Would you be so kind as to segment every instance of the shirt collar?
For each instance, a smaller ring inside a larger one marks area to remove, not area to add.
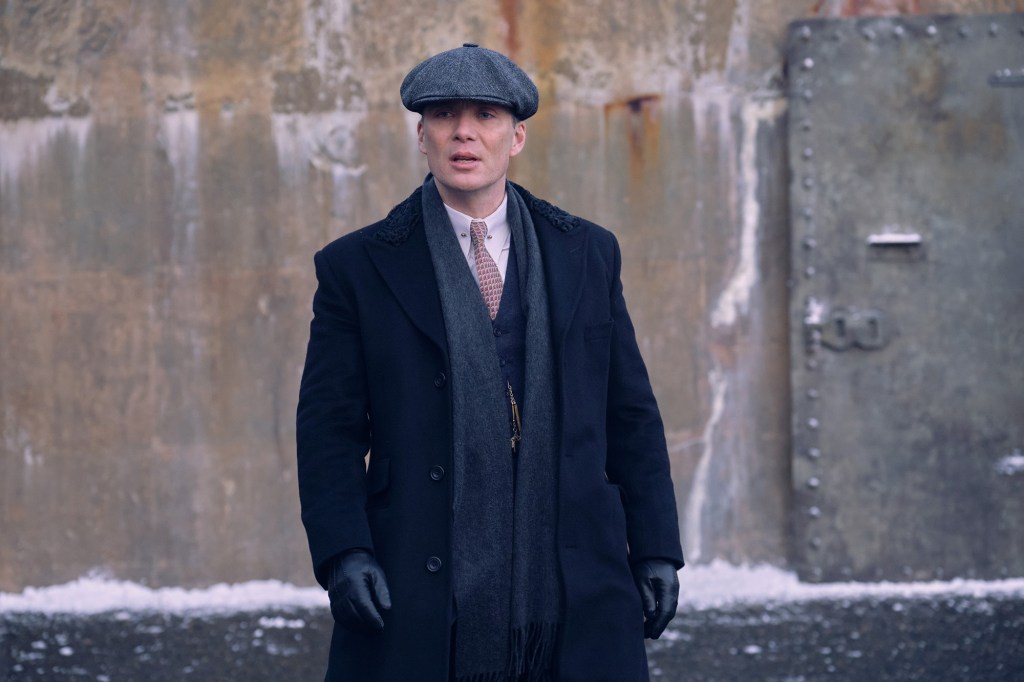
[[[487,234],[499,243],[504,244],[510,234],[510,230],[507,219],[507,192],[498,208],[489,216],[482,218],[474,218],[460,212],[445,204],[445,208],[456,234],[460,239],[464,234],[468,238],[471,220],[484,220],[487,226]]]

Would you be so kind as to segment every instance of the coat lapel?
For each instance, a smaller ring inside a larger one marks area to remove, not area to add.
[[[587,230],[577,229],[566,231],[557,228],[539,211],[531,211],[544,262],[544,269],[547,286],[553,337],[557,352],[561,353],[569,326],[573,319],[582,295],[587,251],[586,246]]]
[[[447,348],[444,327],[436,281],[421,220],[410,225],[407,239],[396,244],[371,238],[365,240],[366,250],[371,260],[407,315],[418,328],[443,350]]]

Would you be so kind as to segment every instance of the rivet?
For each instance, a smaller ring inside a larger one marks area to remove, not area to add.
[[[865,40],[869,41],[873,40],[875,36],[874,32],[870,28],[866,28],[862,31],[862,35]]]
[[[989,32],[990,36],[995,37],[999,34],[999,26],[994,22],[989,25]]]
[[[810,147],[805,147],[802,153],[804,159],[811,159],[813,156],[813,149]]]
[[[965,26],[961,25],[958,29],[958,35],[963,38],[967,38],[969,35],[969,29]]]
[[[898,39],[904,38],[905,30],[901,25],[896,25],[893,30],[893,35]]]
[[[810,89],[806,89],[802,91],[802,96],[805,101],[811,101],[813,98],[813,93]]]
[[[802,68],[806,71],[812,70],[814,66],[814,62],[812,58],[808,57],[802,61]]]
[[[822,541],[818,538],[812,538],[810,541],[810,546],[814,549],[819,549],[822,545]]]
[[[938,31],[937,27],[934,25],[929,25],[926,30],[927,35],[933,37],[937,35]]]
[[[808,516],[815,518],[819,518],[821,515],[821,509],[815,506],[811,506],[807,511]]]
[[[809,219],[813,218],[813,209],[810,207],[806,207],[802,209],[802,214],[803,218],[810,220]]]
[[[811,278],[816,274],[816,270],[814,266],[808,266],[805,270],[804,274],[807,278]]]
[[[806,249],[810,250],[816,248],[816,241],[813,237],[808,237],[803,240],[803,244]]]
[[[805,131],[809,131],[812,129],[812,125],[809,119],[804,119],[801,123],[801,130]]]
[[[813,177],[809,176],[804,176],[802,180],[803,187],[808,190],[814,188],[814,181]]]
[[[823,576],[823,572],[820,567],[816,567],[811,570],[812,577],[817,580],[821,580]]]
[[[807,454],[809,458],[814,459],[819,459],[821,455],[821,449],[814,447],[812,447],[807,450]]]
[[[817,400],[820,395],[819,390],[812,388],[806,392],[807,397],[812,400]]]
[[[811,358],[806,361],[806,366],[808,370],[815,370],[818,365],[817,360]]]
[[[810,40],[812,34],[811,29],[805,25],[800,28],[799,34],[801,39],[806,42]]]
[[[807,426],[812,430],[817,430],[819,427],[819,421],[815,418],[812,417],[807,420]]]
[[[842,39],[842,35],[837,29],[832,35],[832,39],[837,42],[841,40]]]

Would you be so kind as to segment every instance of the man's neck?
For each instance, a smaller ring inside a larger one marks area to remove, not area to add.
[[[498,209],[505,197],[505,179],[485,191],[471,192],[458,192],[436,182],[436,186],[444,204],[456,210],[473,218],[482,218],[490,215]]]

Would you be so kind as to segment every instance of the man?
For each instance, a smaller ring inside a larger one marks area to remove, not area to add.
[[[300,499],[317,580],[328,590],[335,622],[327,679],[351,682],[495,682],[530,681],[629,682],[648,679],[643,637],[658,637],[675,612],[682,558],[663,427],[621,291],[619,246],[610,232],[542,201],[506,179],[509,163],[526,145],[525,121],[537,111],[538,91],[527,75],[501,54],[468,43],[422,62],[409,73],[401,87],[402,104],[421,115],[417,141],[431,171],[424,184],[381,221],[332,242],[315,256],[318,285],[297,418]]]

